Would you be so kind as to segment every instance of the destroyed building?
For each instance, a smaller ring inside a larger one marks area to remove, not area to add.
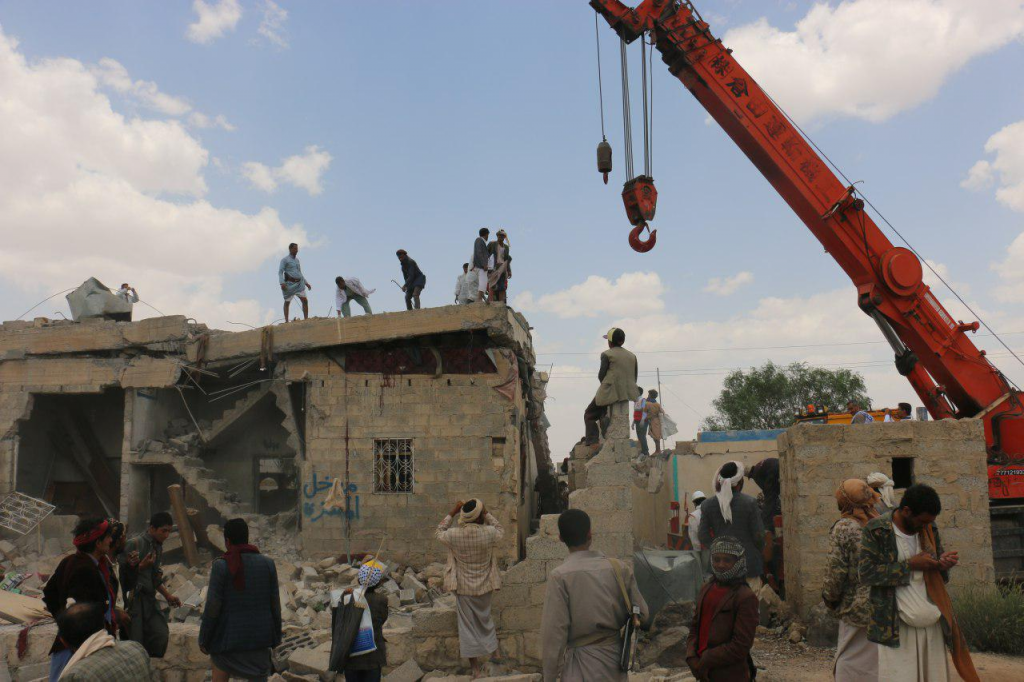
[[[188,506],[199,510],[205,524],[236,516],[275,516],[284,524],[292,524],[301,554],[316,557],[383,551],[395,560],[420,564],[445,558],[432,530],[456,500],[479,496],[507,530],[501,555],[509,563],[521,558],[537,511],[535,480],[549,465],[543,400],[546,375],[535,371],[529,326],[524,318],[506,306],[447,307],[342,319],[318,319],[239,332],[215,331],[179,315],[125,323],[92,317],[79,322],[39,319],[0,325],[0,493],[18,492],[53,503],[57,515],[104,514],[126,519],[133,530],[141,529],[152,512],[169,508],[168,485],[182,484]],[[336,506],[323,505],[333,494]]]

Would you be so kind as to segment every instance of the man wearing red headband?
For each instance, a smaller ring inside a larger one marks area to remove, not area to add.
[[[118,581],[112,570],[108,557],[111,548],[113,527],[108,519],[88,518],[80,521],[75,527],[73,543],[77,551],[62,560],[43,589],[43,600],[47,609],[55,619],[65,610],[68,600],[72,599],[77,603],[91,602],[103,605],[108,630],[112,634],[116,633],[118,621],[124,614],[114,607],[118,590]],[[73,654],[60,639],[56,638],[50,650],[51,658],[49,681],[55,682]]]

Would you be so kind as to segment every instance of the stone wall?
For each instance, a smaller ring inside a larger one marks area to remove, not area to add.
[[[912,461],[913,482],[933,486],[940,495],[943,509],[937,521],[945,546],[960,553],[961,565],[951,572],[951,588],[970,582],[990,583],[994,580],[984,435],[982,422],[969,420],[933,422],[874,423],[861,425],[797,425],[779,437],[787,599],[804,618],[819,601],[825,563],[828,532],[839,516],[833,492],[846,478],[862,478],[877,470],[893,477],[893,458],[907,458]]]
[[[154,672],[153,682],[203,682],[210,678],[211,660],[198,649],[198,625],[171,622],[168,649],[163,659],[150,659]],[[49,670],[49,651],[56,634],[56,625],[51,623],[32,628],[28,632],[28,644],[24,657],[19,657],[17,651],[17,640],[23,626],[4,626],[0,631],[0,655],[4,655],[12,682],[28,682],[46,678]]]
[[[337,363],[318,353],[287,358],[287,380],[307,382],[306,461],[302,463],[300,510],[303,554],[314,557],[345,553],[350,531],[352,552],[375,552],[386,532],[384,556],[417,566],[447,558],[443,547],[434,538],[433,530],[456,501],[478,497],[507,530],[499,554],[506,564],[517,562],[534,506],[536,465],[522,391],[517,383],[512,401],[494,389],[506,381],[514,358],[507,350],[494,353],[497,372],[489,374],[393,375],[346,373]],[[412,439],[414,486],[412,493],[374,493],[374,439]],[[351,516],[323,514],[322,503],[334,478],[347,479],[349,483]]]
[[[731,432],[701,432],[696,441],[677,442],[674,452],[674,460],[670,460],[669,467],[674,466],[676,484],[681,503],[685,494],[691,510],[693,493],[699,489],[709,496],[714,492],[713,477],[724,463],[731,461],[741,461],[747,469],[763,459],[778,456],[777,433],[769,431],[735,431]],[[746,478],[743,492],[756,498],[760,490],[754,481]]]

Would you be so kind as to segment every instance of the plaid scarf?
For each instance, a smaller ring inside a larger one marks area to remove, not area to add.
[[[727,583],[744,579],[747,571],[744,549],[740,541],[731,536],[722,536],[715,539],[710,548],[711,555],[718,553],[730,554],[738,558],[733,567],[727,571],[719,571],[712,566],[712,570],[715,580],[721,583]]]

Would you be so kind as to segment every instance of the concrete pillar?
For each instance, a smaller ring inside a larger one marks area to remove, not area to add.
[[[606,438],[597,454],[586,463],[585,488],[578,489],[570,495],[570,507],[584,510],[592,518],[593,548],[611,556],[626,559],[632,557],[635,547],[633,528],[633,479],[634,471],[631,464],[636,454],[635,445],[629,439],[629,402],[620,402],[609,407],[611,421]]]

